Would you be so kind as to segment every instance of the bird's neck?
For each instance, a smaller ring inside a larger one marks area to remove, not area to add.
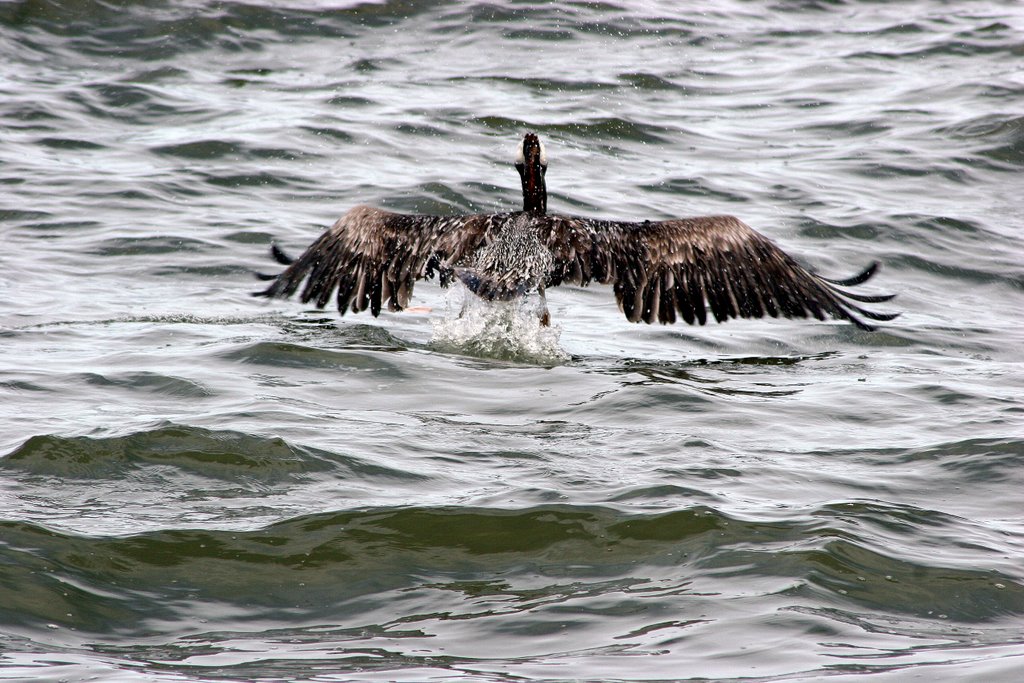
[[[546,213],[546,193],[542,188],[540,192],[524,193],[524,212],[542,215]]]

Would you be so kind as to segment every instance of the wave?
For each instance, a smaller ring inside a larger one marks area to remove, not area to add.
[[[291,444],[278,437],[264,437],[231,430],[211,430],[199,427],[166,423],[155,428],[137,431],[127,435],[106,437],[42,435],[31,437],[0,460],[0,469],[10,476],[57,477],[70,480],[85,479],[115,481],[141,469],[173,470],[202,478],[242,482],[260,482],[263,486],[287,481],[301,482],[312,473],[332,472],[335,476],[360,478],[368,481],[378,476],[416,480],[418,475],[372,464],[354,456]]]
[[[1024,166],[1024,116],[987,114],[983,116],[968,119],[951,126],[941,128],[937,132],[963,141],[973,146],[977,154],[998,164],[1003,171]]]
[[[919,621],[940,630],[954,624],[999,628],[1024,615],[1024,581],[1019,577],[966,562],[958,567],[924,552],[909,554],[873,531],[878,522],[902,517],[903,537],[917,529],[932,537],[937,529],[952,531],[958,520],[938,513],[880,504],[835,503],[795,519],[745,519],[705,506],[642,514],[598,506],[547,505],[521,509],[461,507],[405,507],[308,514],[251,531],[168,530],[114,537],[86,537],[24,522],[0,522],[4,543],[0,551],[5,599],[0,602],[0,621],[6,628],[58,626],[107,636],[142,637],[161,631],[176,632],[198,612],[208,615],[208,629],[230,628],[240,620],[264,624],[336,624],[349,628],[429,627],[439,621],[490,617],[502,613],[529,613],[540,620],[558,619],[556,605],[586,610],[627,595],[639,604],[671,603],[680,615],[702,610],[708,620],[725,619],[728,611],[713,606],[752,595],[838,619]],[[621,623],[635,629],[638,620],[629,617]]]
[[[234,478],[240,475],[276,478],[317,469],[316,460],[278,439],[266,439],[230,431],[212,431],[190,426],[168,425],[154,429],[136,432],[124,437],[67,437],[48,435],[32,437],[0,461],[0,470],[55,477],[105,479],[123,476],[129,471],[145,465],[159,465],[200,472],[206,477]]]

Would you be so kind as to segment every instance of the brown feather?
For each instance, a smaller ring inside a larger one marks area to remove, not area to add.
[[[388,310],[399,311],[408,304],[416,280],[431,277],[440,270],[443,280],[450,277],[450,266],[473,253],[505,214],[453,216],[404,215],[358,205],[343,216],[285,269],[260,296],[287,297],[295,293],[305,280],[300,299],[305,303],[312,301],[319,307],[325,307],[334,292],[340,314],[369,310],[378,316],[386,302]]]
[[[370,310],[376,317],[384,307],[397,312],[408,305],[416,281],[438,274],[442,285],[448,286],[457,270],[466,281],[466,265],[478,257],[481,248],[504,238],[509,225],[517,226],[520,237],[535,232],[542,245],[544,288],[566,283],[586,285],[593,281],[610,285],[627,320],[673,324],[679,315],[686,323],[705,325],[709,312],[718,323],[739,317],[841,318],[867,330],[874,328],[860,319],[892,320],[897,314],[881,314],[863,309],[852,302],[875,303],[891,299],[891,295],[865,296],[840,289],[864,283],[877,271],[877,263],[849,279],[829,280],[808,271],[768,239],[732,216],[712,216],[653,222],[619,222],[532,213],[437,216],[398,214],[360,205],[343,216],[285,269],[260,295],[286,297],[295,293],[302,284],[301,300],[324,308],[334,294],[340,313]],[[472,278],[487,278],[477,287],[482,296],[502,282],[510,292],[521,289],[522,276],[510,263],[500,258]],[[286,262],[287,257],[275,246],[275,259]]]
[[[897,315],[869,312],[850,302],[855,301],[873,302],[889,300],[890,296],[867,296],[846,293],[836,285],[860,285],[874,274],[877,264],[858,275],[844,280],[828,280],[809,271],[765,237],[732,216],[713,216],[640,223],[605,221],[566,216],[548,216],[548,240],[555,264],[546,284],[551,287],[564,282],[586,286],[591,280],[611,285],[626,318],[632,321],[674,323],[677,311],[687,323],[706,324],[708,309],[718,323],[735,317],[760,318],[764,315],[824,319],[829,316],[848,320],[863,329],[875,329],[858,318],[858,314],[876,320],[891,320]]]

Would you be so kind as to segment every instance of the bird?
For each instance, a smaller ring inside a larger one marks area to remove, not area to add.
[[[523,203],[522,211],[457,215],[420,215],[396,213],[364,205],[354,206],[294,260],[273,244],[273,257],[285,267],[257,297],[290,297],[304,284],[299,299],[323,309],[334,296],[339,313],[400,311],[408,306],[416,281],[437,276],[443,287],[460,280],[474,295],[488,301],[508,301],[538,292],[542,325],[551,322],[545,299],[545,289],[561,285],[610,284],[622,313],[629,322],[706,324],[711,319],[719,323],[736,318],[784,317],[846,320],[864,331],[876,330],[874,323],[894,320],[900,313],[880,313],[860,306],[890,301],[895,294],[867,295],[847,290],[871,279],[880,269],[877,260],[852,277],[831,280],[804,267],[772,241],[731,214],[660,220],[617,221],[548,213],[545,177],[548,164],[546,150],[536,133],[527,133],[518,145],[515,164],[521,180]]]

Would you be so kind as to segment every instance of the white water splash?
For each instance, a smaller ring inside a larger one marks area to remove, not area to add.
[[[458,284],[450,288],[445,300],[446,308],[445,317],[433,320],[433,334],[431,345],[443,351],[488,358],[538,364],[559,363],[569,360],[570,356],[559,345],[561,325],[544,326],[540,323],[538,298],[534,294],[507,302],[487,302],[471,294],[462,286]]]

